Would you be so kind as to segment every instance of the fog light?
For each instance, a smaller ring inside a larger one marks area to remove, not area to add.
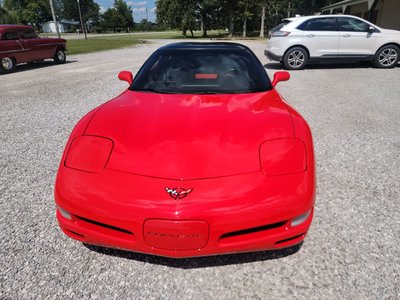
[[[60,207],[58,207],[59,210],[61,215],[65,218],[69,220],[72,220],[72,217],[70,213]]]
[[[306,212],[307,213],[301,215],[297,217],[292,220],[291,225],[292,227],[297,226],[305,222],[308,218],[311,212],[311,208],[310,210]]]

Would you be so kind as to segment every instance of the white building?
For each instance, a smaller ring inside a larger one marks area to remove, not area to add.
[[[73,26],[79,26],[79,22],[71,21],[59,21],[57,22],[60,33],[63,33],[68,32],[69,29]],[[42,29],[44,33],[56,33],[56,25],[54,21],[50,21],[42,24]]]

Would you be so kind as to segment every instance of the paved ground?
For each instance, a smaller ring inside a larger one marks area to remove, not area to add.
[[[118,251],[93,251],[64,236],[57,227],[53,197],[53,184],[60,157],[67,138],[73,126],[84,113],[117,94],[125,88],[126,84],[117,80],[118,70],[125,69],[136,71],[153,50],[167,41],[155,41],[136,47],[94,54],[69,57],[70,63],[58,66],[48,63],[36,68],[20,66],[14,74],[0,76],[0,299],[90,299],[165,299],[191,298],[202,299],[282,299],[400,299],[400,83],[400,68],[389,70],[376,70],[367,65],[313,67],[304,71],[292,72],[292,80],[278,85],[283,96],[303,114],[313,129],[317,159],[318,191],[314,222],[302,248],[296,252],[259,253],[176,261]],[[266,65],[270,75],[281,66],[269,63],[262,55],[263,44],[257,40],[248,43]]]

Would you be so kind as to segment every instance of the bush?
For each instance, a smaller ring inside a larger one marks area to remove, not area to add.
[[[92,32],[93,31],[97,33],[102,33],[104,30],[99,26],[95,26],[92,28]]]

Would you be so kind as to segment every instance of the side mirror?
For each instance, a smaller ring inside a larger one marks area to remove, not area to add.
[[[131,72],[129,71],[122,71],[118,74],[118,78],[122,81],[125,81],[129,83],[129,85],[132,84],[133,80],[133,76]]]
[[[376,32],[375,31],[375,27],[371,26],[369,26],[368,31],[370,33]]]
[[[289,80],[290,78],[290,73],[289,73],[285,71],[279,71],[274,74],[274,78],[272,82],[272,86],[274,87],[276,86],[278,82],[285,81]]]

